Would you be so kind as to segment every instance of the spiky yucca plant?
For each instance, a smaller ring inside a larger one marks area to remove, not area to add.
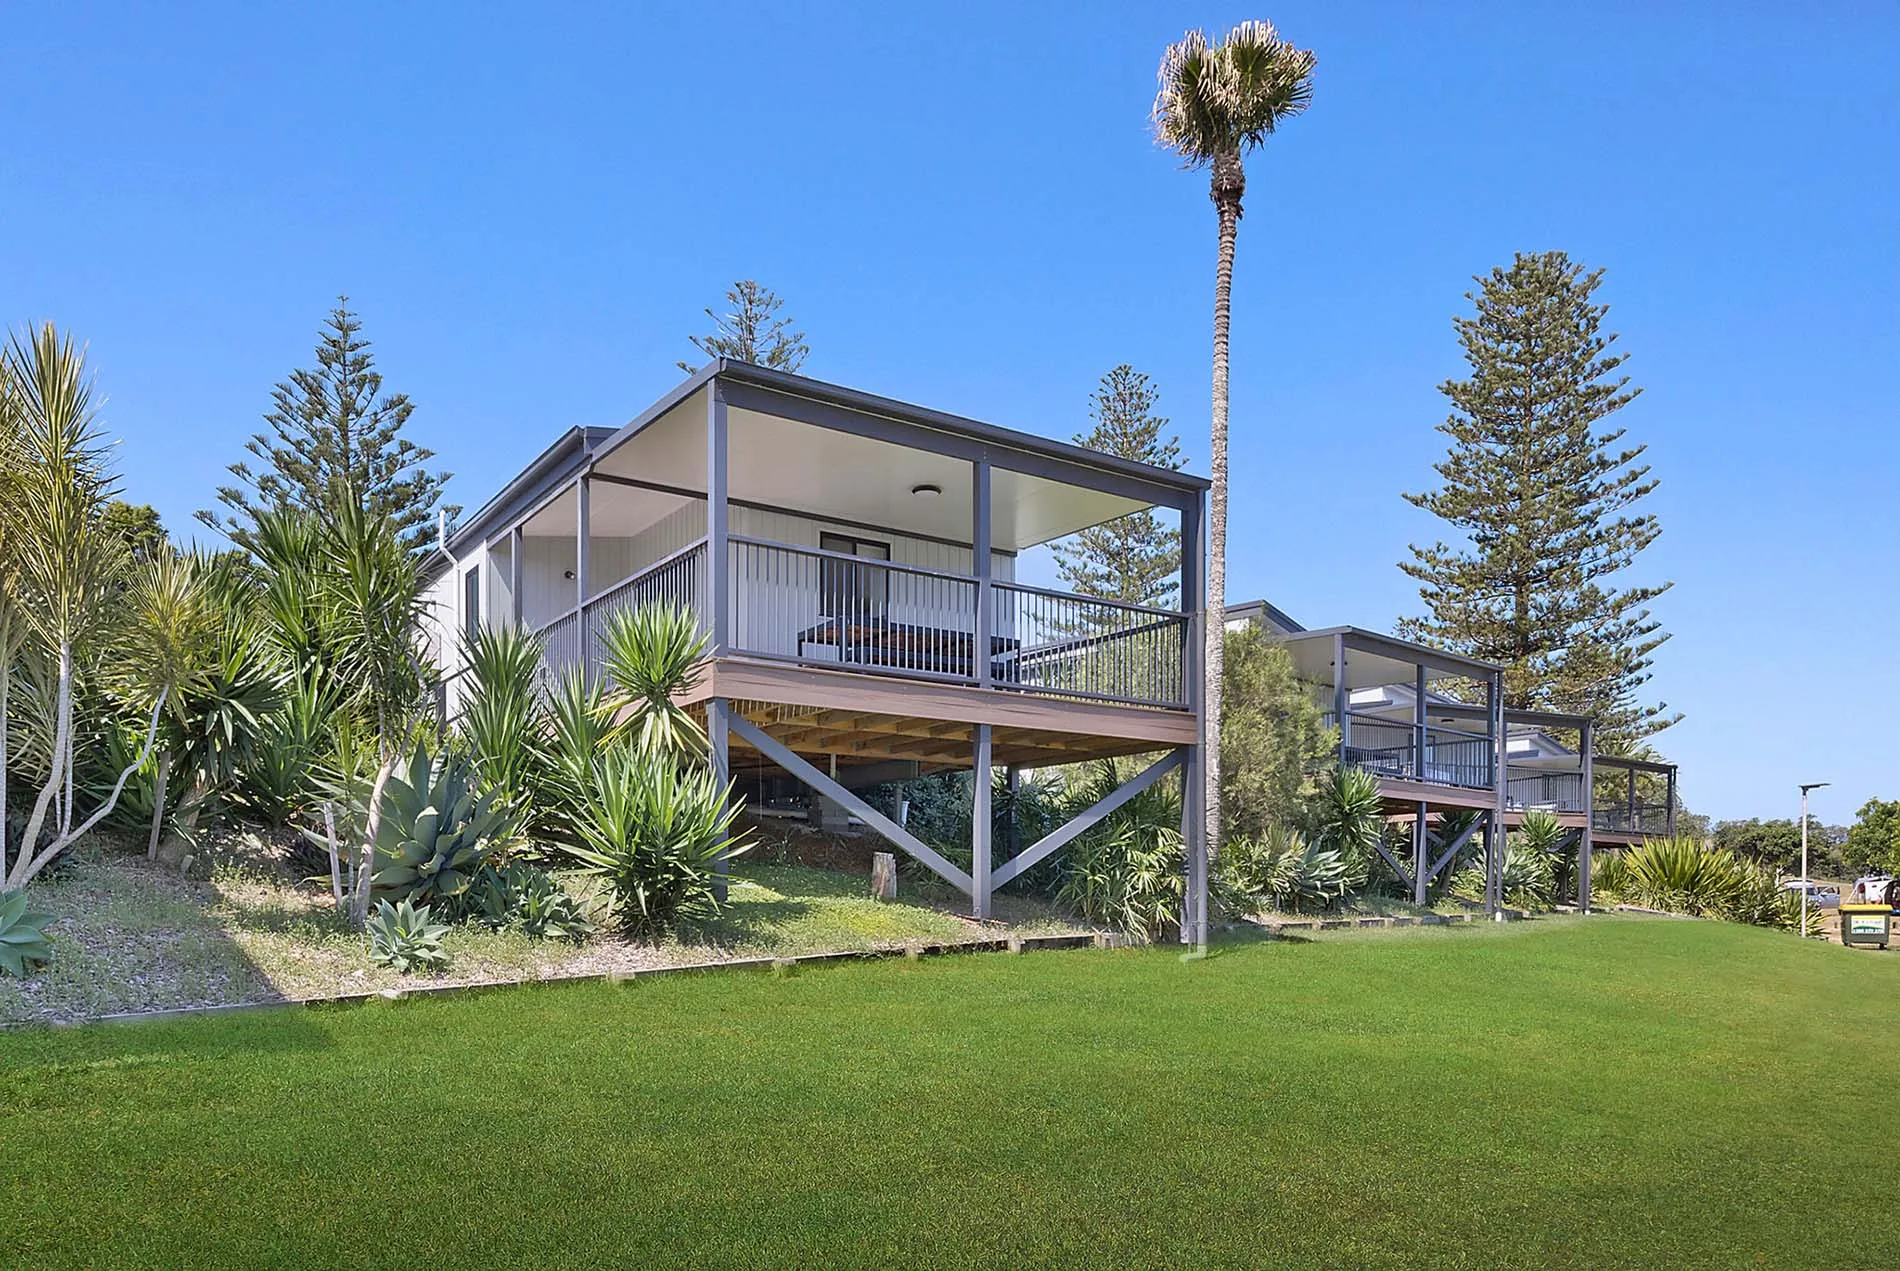
[[[1319,792],[1308,808],[1305,836],[1321,849],[1337,853],[1347,869],[1347,890],[1356,891],[1365,886],[1371,874],[1386,827],[1383,799],[1376,776],[1357,768],[1343,766],[1335,767],[1321,782]]]
[[[458,736],[470,755],[485,788],[495,793],[507,806],[525,813],[547,760],[545,723],[537,685],[543,661],[542,641],[518,628],[483,626],[464,642],[463,655],[469,678],[468,694],[455,726]]]
[[[614,612],[604,633],[603,668],[612,686],[607,697],[611,706],[626,713],[623,727],[638,749],[648,753],[679,756],[703,754],[708,743],[703,728],[675,698],[694,683],[709,640],[694,609],[680,604],[650,604]]]
[[[575,828],[579,842],[562,846],[586,871],[601,878],[610,888],[613,910],[623,933],[633,939],[654,939],[673,930],[683,921],[708,919],[718,913],[718,867],[721,857],[732,858],[748,846],[731,835],[738,808],[729,784],[721,786],[705,763],[680,764],[664,754],[623,745],[609,747],[595,757]]]
[[[1114,927],[1137,940],[1153,940],[1180,924],[1185,882],[1183,871],[1184,846],[1179,830],[1181,814],[1179,786],[1162,780],[1128,800],[1098,826],[1079,836],[1064,854],[1063,880],[1055,900],[1095,922]],[[1071,793],[1071,807],[1078,812],[1117,790],[1128,775],[1111,759],[1091,763]]]

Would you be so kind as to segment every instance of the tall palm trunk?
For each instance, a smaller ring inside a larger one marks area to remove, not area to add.
[[[1210,495],[1204,667],[1205,769],[1205,851],[1194,863],[1201,876],[1192,880],[1191,895],[1204,898],[1208,858],[1220,850],[1222,767],[1220,750],[1224,669],[1226,550],[1228,504],[1229,343],[1232,274],[1244,176],[1238,154],[1218,156],[1212,167],[1211,197],[1218,209],[1219,239],[1215,301],[1210,454]],[[1195,944],[1204,944],[1206,935],[1204,900],[1197,900],[1192,920]]]

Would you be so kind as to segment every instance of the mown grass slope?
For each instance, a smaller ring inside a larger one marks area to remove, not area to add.
[[[1900,960],[1714,923],[1599,916],[1489,928],[1368,933],[1235,946],[1193,963],[1166,949],[979,956],[824,967],[782,979],[755,972],[203,1019],[154,1025],[0,1034],[0,1126],[10,1164],[0,1184],[0,1265],[245,1267],[562,1266],[1744,1267],[1834,1265],[1848,1207],[1884,1194],[1885,1174],[1839,1150],[1840,1109],[1900,1107]],[[1854,1241],[1854,1266],[1900,1261],[1900,1228],[1881,1220]]]

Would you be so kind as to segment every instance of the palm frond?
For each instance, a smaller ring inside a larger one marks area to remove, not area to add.
[[[1217,45],[1200,31],[1190,31],[1163,53],[1151,118],[1158,143],[1180,154],[1186,167],[1205,167],[1224,156],[1240,156],[1261,144],[1287,120],[1310,106],[1315,56],[1283,40],[1270,22],[1250,21],[1238,25]]]

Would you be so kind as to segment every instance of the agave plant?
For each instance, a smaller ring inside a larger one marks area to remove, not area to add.
[[[746,844],[731,841],[731,831],[738,809],[729,785],[720,785],[705,764],[680,765],[663,754],[614,745],[595,756],[575,827],[579,842],[562,847],[587,872],[604,880],[610,889],[612,907],[624,934],[633,938],[655,938],[676,928],[681,921],[702,919],[718,913],[718,862],[744,851]]]
[[[476,790],[469,761],[446,750],[434,756],[419,744],[409,760],[397,764],[383,785],[375,843],[374,888],[400,897],[423,902],[436,897],[452,898],[464,890],[478,869],[512,837],[512,821],[498,800]]]
[[[51,960],[51,946],[45,935],[45,928],[53,919],[53,915],[29,909],[25,891],[0,892],[0,971],[16,977],[23,977],[34,967]]]
[[[708,638],[692,608],[677,604],[653,604],[618,611],[611,616],[604,634],[603,668],[613,687],[608,700],[617,712],[625,712],[624,730],[641,751],[674,756],[702,754],[708,742],[701,726],[675,698],[695,682],[698,664],[705,655]]]
[[[494,929],[515,928],[535,937],[581,941],[598,929],[587,915],[587,906],[570,894],[551,873],[532,864],[519,861],[484,866],[454,905],[457,918],[479,921]]]
[[[1292,912],[1325,909],[1345,896],[1353,872],[1337,850],[1322,848],[1294,829],[1275,825],[1262,835],[1232,840],[1224,846],[1217,864],[1216,882],[1227,906],[1236,912],[1249,915],[1264,908]]]
[[[431,922],[431,911],[429,905],[415,906],[405,899],[393,905],[387,900],[381,901],[367,923],[371,962],[406,974],[414,970],[438,971],[447,968],[450,959],[441,945],[448,931],[447,926]]]

